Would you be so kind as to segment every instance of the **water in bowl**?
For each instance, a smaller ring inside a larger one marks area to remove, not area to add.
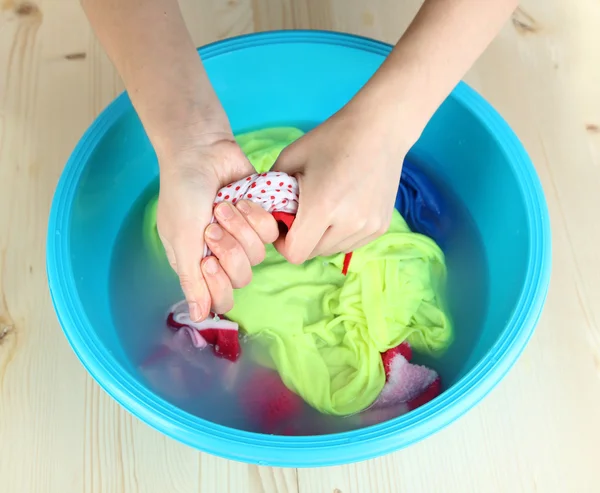
[[[170,306],[183,298],[177,278],[169,268],[160,267],[156,260],[144,245],[141,231],[145,204],[159,191],[157,180],[142,193],[122,225],[113,254],[111,269],[111,295],[112,316],[124,350],[132,364],[155,393],[187,412],[219,424],[248,431],[263,432],[248,415],[240,404],[239,395],[244,391],[239,376],[250,374],[255,363],[243,355],[254,348],[253,342],[242,337],[242,357],[234,364],[214,356],[209,348],[198,350],[187,344],[184,353],[165,352],[161,344],[174,336],[165,326],[165,318]],[[447,231],[440,237],[435,239],[445,252],[448,269],[448,282],[447,289],[448,305],[455,328],[455,340],[445,355],[439,358],[431,358],[415,355],[414,361],[434,368],[441,375],[443,388],[447,388],[460,378],[467,369],[466,364],[477,342],[487,309],[488,297],[487,266],[481,237],[467,209],[448,186],[433,171],[434,167],[415,155],[408,158],[417,162],[437,187],[443,202]],[[360,416],[341,418],[322,415],[306,405],[303,411],[301,423],[294,423],[297,433],[317,434],[347,431],[361,426]],[[213,380],[205,378],[204,367],[221,377]],[[262,390],[259,386],[251,391],[259,398]]]

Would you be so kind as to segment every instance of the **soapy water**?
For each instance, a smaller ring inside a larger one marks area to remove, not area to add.
[[[242,354],[236,363],[215,356],[210,348],[199,349],[194,347],[185,331],[173,332],[166,327],[166,317],[170,307],[183,298],[177,277],[169,266],[158,262],[143,242],[142,227],[145,206],[158,190],[158,180],[149,186],[138,199],[123,224],[116,242],[111,265],[110,294],[113,319],[125,353],[150,389],[163,398],[189,413],[222,425],[248,431],[265,432],[247,410],[240,396],[248,393],[248,377],[257,371],[256,358],[250,358],[248,354],[261,350],[260,344],[240,334]],[[437,358],[414,355],[413,362],[429,366],[440,374],[444,390],[460,377],[477,342],[487,309],[487,266],[480,234],[464,205],[448,187],[431,172],[431,168],[415,156],[408,157],[421,168],[436,187],[442,201],[445,228],[434,238],[445,252],[448,270],[447,303],[455,330],[455,341],[442,357]],[[361,416],[337,417],[324,415],[302,403],[301,418],[294,423],[295,434],[316,434],[341,432],[369,425]],[[251,392],[254,398],[268,400],[270,388],[253,382]]]

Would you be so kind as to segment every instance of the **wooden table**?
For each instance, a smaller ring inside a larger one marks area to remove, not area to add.
[[[99,111],[122,90],[122,84],[93,35],[76,0],[0,1],[0,493],[245,492],[262,493],[509,492],[600,492],[600,250],[595,242],[600,240],[600,71],[600,3],[596,0],[527,0],[465,79],[495,105],[517,132],[533,158],[547,195],[554,234],[552,283],[545,311],[533,340],[512,372],[482,404],[449,428],[410,449],[362,464],[315,470],[272,469],[229,462],[197,452],[159,434],[126,413],[93,382],[71,352],[53,312],[47,288],[44,248],[48,213],[54,187],[72,148]],[[407,26],[421,2],[382,0],[186,0],[182,6],[197,45],[242,33],[279,28],[321,28],[353,32],[393,42]]]

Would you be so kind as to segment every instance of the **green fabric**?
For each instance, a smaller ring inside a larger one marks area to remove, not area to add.
[[[158,258],[162,261],[161,264],[167,263],[167,258],[157,230],[157,216],[158,196],[154,196],[145,207],[142,225],[144,240],[146,246],[156,258]]]
[[[225,315],[234,321],[262,347],[261,363],[276,368],[287,387],[300,395],[307,403],[324,413],[336,415],[349,415],[365,409],[377,398],[386,380],[380,353],[408,340],[415,351],[438,356],[451,344],[453,336],[451,323],[444,309],[442,297],[446,276],[444,254],[433,240],[411,231],[399,213],[395,211],[390,228],[386,234],[353,253],[347,277],[341,274],[344,254],[311,260],[299,266],[288,263],[270,244],[263,263],[253,268],[253,280],[247,287],[234,291],[234,309]],[[293,129],[268,129],[237,137],[242,148],[260,172],[270,169],[282,148],[303,133]],[[153,224],[151,216],[145,224]]]
[[[255,169],[257,173],[263,173],[269,171],[283,149],[288,145],[303,135],[302,131],[293,127],[275,127],[241,134],[235,137],[238,143]]]
[[[246,333],[260,338],[285,384],[321,412],[338,415],[352,414],[368,407],[378,396],[386,381],[380,353],[408,340],[415,351],[435,355],[440,354],[452,341],[451,324],[444,311],[440,295],[445,279],[444,254],[430,238],[411,232],[400,215],[395,213],[388,233],[354,253],[347,276],[341,274],[343,255],[313,259],[300,266],[289,264],[272,246],[268,247],[265,261],[253,269],[253,279],[250,285],[234,293],[234,309],[227,314],[228,318],[239,323]]]

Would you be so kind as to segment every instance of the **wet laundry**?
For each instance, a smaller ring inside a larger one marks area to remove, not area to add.
[[[257,358],[263,368],[276,371],[286,388],[322,413],[345,416],[368,410],[365,415],[376,416],[385,409],[401,414],[433,398],[440,390],[439,376],[432,370],[409,363],[412,351],[433,355],[441,354],[453,341],[452,325],[445,308],[443,296],[446,274],[444,255],[437,243],[431,238],[444,227],[439,201],[426,177],[413,165],[405,163],[396,208],[389,230],[378,239],[348,255],[343,254],[313,259],[300,266],[290,264],[269,244],[264,262],[253,268],[253,279],[249,286],[234,292],[235,307],[223,317],[212,316],[201,328],[185,318],[185,303],[168,314],[171,328],[197,332],[189,335],[197,348],[207,345],[219,347],[220,355],[234,361],[237,357],[226,356],[219,341],[218,323],[229,323],[227,337],[230,342],[236,323],[241,332],[259,341],[265,350]],[[215,201],[253,200],[291,227],[299,198],[295,179],[282,173],[268,171],[283,148],[303,133],[296,129],[267,129],[236,137],[258,172],[220,190]],[[149,245],[158,250],[154,200],[147,209],[145,233]],[[173,321],[182,326],[173,327]]]

